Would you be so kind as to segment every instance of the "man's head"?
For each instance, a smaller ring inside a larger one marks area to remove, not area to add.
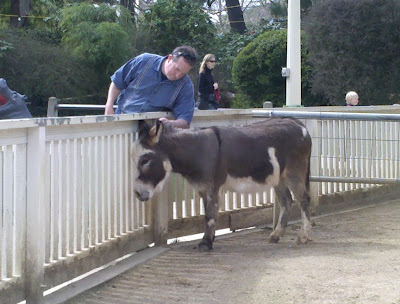
[[[162,71],[167,78],[172,81],[177,80],[181,78],[189,72],[192,67],[196,62],[197,58],[197,53],[192,47],[188,46],[180,46],[173,50],[172,54],[168,55],[167,59],[163,62]]]

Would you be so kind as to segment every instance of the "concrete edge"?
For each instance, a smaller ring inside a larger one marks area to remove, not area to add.
[[[44,301],[45,304],[59,304],[71,299],[76,296],[119,275],[128,270],[134,267],[144,263],[170,249],[167,247],[151,247],[153,248],[148,248],[141,251],[132,253],[111,262],[101,267],[95,269],[81,276],[45,292]]]

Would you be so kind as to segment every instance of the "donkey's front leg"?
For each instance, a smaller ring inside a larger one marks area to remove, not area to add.
[[[198,244],[198,248],[200,252],[208,251],[212,250],[215,237],[216,223],[217,223],[219,208],[219,200],[218,193],[208,194],[210,193],[200,193],[203,199],[205,210],[205,232],[202,241]]]

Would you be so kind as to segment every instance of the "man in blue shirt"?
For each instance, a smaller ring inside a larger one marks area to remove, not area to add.
[[[174,49],[172,53],[164,57],[153,54],[145,53],[130,60],[117,70],[111,77],[111,84],[109,89],[105,111],[106,115],[114,114],[113,105],[117,99],[118,108],[115,113],[132,113],[162,111],[172,111],[176,120],[168,120],[164,117],[159,120],[166,121],[175,127],[184,128],[188,128],[191,122],[194,111],[194,89],[193,84],[190,78],[187,74],[195,63],[197,58],[197,53],[192,47],[186,46],[181,46]]]

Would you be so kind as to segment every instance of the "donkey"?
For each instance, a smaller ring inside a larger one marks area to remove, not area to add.
[[[311,228],[309,208],[310,204],[309,185],[311,138],[306,128],[299,120],[292,118],[272,118],[246,126],[230,127],[211,127],[198,130],[179,130],[159,121],[152,127],[142,121],[139,126],[139,136],[132,148],[131,155],[136,170],[133,188],[137,198],[142,201],[147,201],[156,193],[161,191],[164,183],[171,172],[179,173],[198,191],[203,200],[205,209],[205,231],[203,239],[198,245],[199,251],[212,251],[219,209],[219,193],[221,189],[236,191],[264,191],[267,185],[273,186],[281,207],[277,226],[270,235],[269,241],[275,243],[283,236],[288,223],[290,208],[293,202],[291,191],[301,207],[302,226],[296,242],[303,243],[308,241]]]

